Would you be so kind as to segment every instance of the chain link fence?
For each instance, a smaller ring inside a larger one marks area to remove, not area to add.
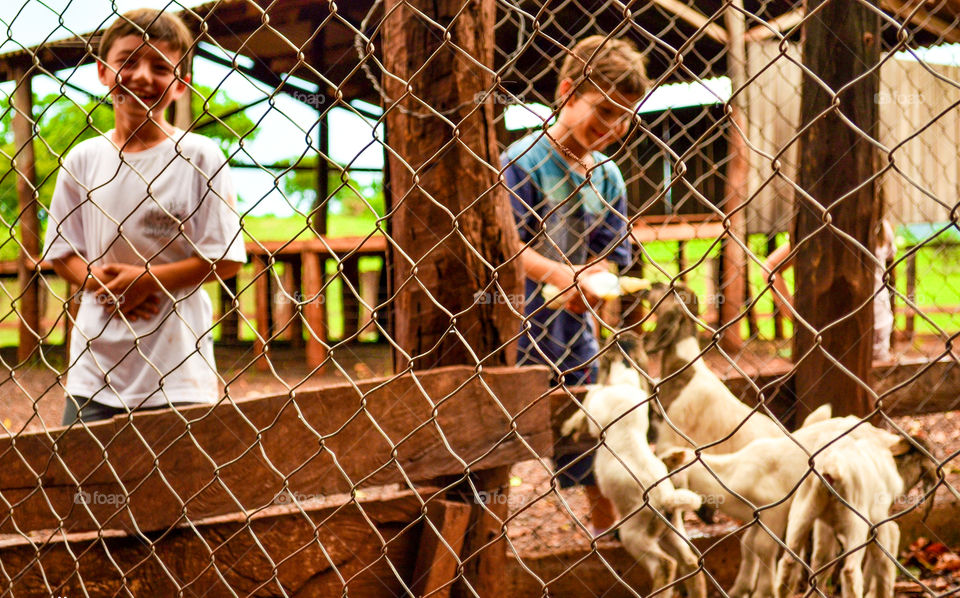
[[[3,9],[0,211],[6,234],[0,247],[3,467],[0,471],[0,577],[9,596],[625,596],[952,595],[956,590],[960,376],[953,350],[960,296],[956,223],[960,9],[955,3],[534,0],[157,2],[145,25],[131,18],[132,4],[29,1]],[[605,69],[614,55],[638,63],[624,39],[643,55],[648,86],[639,94]],[[129,21],[121,53],[96,57],[107,26]],[[183,49],[160,26],[174,13],[190,31]],[[579,56],[574,45],[593,35],[596,46]]]

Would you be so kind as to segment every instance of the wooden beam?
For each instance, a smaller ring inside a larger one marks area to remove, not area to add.
[[[876,367],[871,370],[871,386],[881,399],[884,413],[891,416],[914,415],[951,411],[960,408],[960,365],[952,357],[934,362],[918,361],[897,364],[896,366]]]
[[[888,0],[881,0],[880,4],[882,8],[892,13],[896,17],[902,19],[909,15],[911,23],[922,29],[933,33],[941,37],[942,41],[953,43],[960,42],[960,30],[952,23],[938,17],[922,8],[923,2],[918,9],[916,1]],[[953,12],[954,17],[959,13]]]
[[[917,8],[915,2],[905,2],[901,0],[881,0],[880,6],[895,17],[902,19],[911,14],[910,22],[920,28],[940,36],[944,42],[956,43],[960,41],[960,30],[949,22],[934,15],[921,8]],[[770,20],[764,25],[755,26],[748,31],[745,37],[747,42],[757,42],[773,38],[776,32],[782,34],[787,32],[801,22],[805,15],[805,10],[801,7],[790,11]]]
[[[270,505],[285,491],[313,496],[343,493],[359,487],[430,480],[438,475],[462,475],[467,467],[474,471],[507,466],[535,455],[552,455],[547,389],[549,373],[546,367],[486,368],[479,374],[471,367],[455,366],[283,395],[208,406],[145,412],[87,426],[0,438],[0,493],[11,506],[0,513],[0,533],[61,527],[68,530],[124,529],[163,530],[184,522],[236,511],[252,512]]]
[[[502,348],[520,330],[521,322],[505,298],[522,292],[519,261],[514,258],[520,250],[517,229],[504,187],[496,181],[500,155],[496,145],[492,100],[479,105],[473,99],[492,86],[495,10],[494,0],[465,0],[389,0],[385,6],[384,45],[392,50],[384,55],[386,95],[393,100],[384,107],[391,148],[389,155],[393,201],[392,231],[395,244],[394,274],[396,343],[402,348],[395,370],[407,369],[412,358],[417,369],[450,364],[474,363],[479,358],[493,364],[510,364],[516,356]],[[447,42],[413,12],[415,8],[439,23],[450,23],[453,41]],[[497,296],[486,302],[476,301],[477,291]],[[435,115],[423,104],[444,112],[444,116]],[[454,313],[458,334],[450,334]],[[481,69],[473,60],[488,66]],[[499,289],[489,285],[495,280]]]
[[[19,322],[19,341],[17,355],[18,361],[23,362],[33,356],[39,348],[41,332],[40,327],[40,288],[36,265],[40,251],[38,205],[36,187],[36,159],[34,145],[34,131],[32,87],[32,73],[25,69],[16,69],[15,73],[16,87],[11,98],[13,111],[12,124],[16,154],[14,161],[17,176],[16,183],[19,210],[20,248],[18,263],[19,301],[17,307]]]
[[[834,415],[865,414],[870,410],[869,396],[860,381],[867,381],[872,362],[874,269],[872,263],[880,206],[874,178],[878,162],[875,146],[863,136],[878,137],[879,110],[874,97],[879,88],[880,16],[863,3],[810,0],[807,11],[819,10],[819,17],[804,22],[803,63],[819,81],[806,76],[803,80],[800,123],[810,123],[800,134],[799,183],[804,192],[796,194],[794,243],[795,251],[795,307],[800,319],[795,327],[793,354],[796,362],[796,392],[800,419],[824,403],[833,401]],[[837,108],[831,109],[836,97],[824,88],[842,90]]]
[[[705,34],[719,43],[725,45],[728,43],[729,36],[726,29],[714,22],[709,18],[695,9],[678,0],[654,0],[655,4],[697,28],[702,29]]]
[[[148,587],[150,596],[342,596],[373,598],[408,595],[419,543],[425,526],[421,521],[424,500],[429,513],[451,505],[422,491],[419,496],[409,491],[374,500],[359,498],[341,505],[299,496],[295,505],[292,498],[254,513],[238,513],[204,519],[147,539],[114,530],[83,532],[52,530],[28,536],[13,535],[0,540],[0,559],[11,576],[4,585],[13,595],[35,596],[126,595]]]
[[[415,596],[430,596],[434,598],[448,598],[451,594],[452,584],[457,575],[457,569],[460,563],[459,558],[471,517],[471,508],[468,504],[447,501],[429,503],[426,516],[431,524],[424,523],[420,538],[411,588]]]
[[[272,274],[269,258],[255,255],[250,259],[253,267],[255,302],[256,334],[254,340],[254,353],[256,361],[256,369],[260,371],[269,371],[269,345],[271,333],[270,317],[271,313],[270,278]]]
[[[782,34],[790,30],[803,20],[805,13],[803,8],[799,7],[772,19],[768,20],[765,25],[760,25],[753,27],[746,32],[745,37],[745,41],[749,43],[762,41],[773,38],[776,32]]]

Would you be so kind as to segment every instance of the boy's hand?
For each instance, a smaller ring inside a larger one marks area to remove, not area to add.
[[[595,295],[582,285],[578,284],[564,296],[569,297],[564,308],[569,311],[579,314],[587,313],[588,308],[598,309],[602,305],[603,299]],[[609,271],[609,267],[606,262],[606,260],[588,267],[582,266],[574,266],[574,270],[579,273],[576,280],[581,280],[592,273]],[[574,283],[574,276],[571,272],[568,282],[558,288],[565,288]]]
[[[131,310],[127,311],[120,310],[129,321],[135,321],[139,319],[148,320],[154,316],[159,312],[159,308],[160,298],[155,293],[147,296],[145,300]]]
[[[143,268],[129,264],[113,263],[102,267],[103,279],[107,281],[97,293],[97,299],[106,309],[120,313],[132,320],[140,318],[148,319],[158,312],[159,299],[156,295],[158,290],[156,282]],[[114,296],[118,304],[114,306]]]

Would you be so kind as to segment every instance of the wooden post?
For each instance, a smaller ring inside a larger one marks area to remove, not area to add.
[[[345,339],[359,330],[360,322],[360,288],[359,257],[353,257],[342,260],[341,285],[341,309],[343,317],[343,338]]]
[[[19,207],[20,251],[18,262],[18,280],[20,292],[19,310],[19,329],[18,362],[26,361],[38,350],[40,342],[40,289],[36,263],[40,250],[37,192],[35,187],[36,175],[34,141],[34,123],[32,115],[32,75],[27,69],[17,68],[14,72],[14,80],[18,83],[12,96],[13,110],[12,124],[17,152],[14,160],[17,173],[17,191]]]
[[[330,170],[328,161],[329,150],[328,108],[322,100],[322,93],[325,89],[321,80],[319,91],[316,95],[313,104],[318,112],[317,135],[317,144],[318,148],[316,170],[317,179],[316,196],[313,209],[308,219],[316,235],[321,236],[328,234],[328,225],[327,220],[328,210],[329,178]],[[325,57],[324,53],[326,34],[326,29],[323,25],[323,20],[314,21],[314,29],[316,33],[311,44],[311,66],[318,72],[324,72]]]
[[[256,369],[260,371],[269,371],[268,353],[270,344],[271,328],[271,280],[272,271],[269,254],[265,256],[254,256],[251,261],[253,268],[255,300],[256,334],[254,342],[254,352],[256,356]]]
[[[450,364],[511,364],[516,354],[506,346],[520,329],[520,319],[512,315],[509,302],[521,294],[520,269],[515,257],[520,247],[505,189],[497,184],[498,155],[492,101],[477,104],[477,95],[491,88],[496,0],[387,0],[384,9],[383,38],[385,70],[384,86],[388,100],[384,111],[390,144],[389,165],[393,212],[391,230],[397,247],[393,253],[395,339],[400,348],[395,354],[396,372],[412,366],[420,370]],[[506,563],[503,522],[509,510],[505,499],[489,505],[474,504],[472,525],[463,552],[464,580],[471,588],[460,587],[455,593],[485,597],[497,595]],[[501,467],[472,474],[477,491],[506,493],[509,489],[509,467]]]
[[[818,18],[804,21],[803,63],[820,81],[805,76],[802,89],[801,124],[806,127],[800,138],[800,186],[805,193],[796,193],[796,220],[793,241],[797,247],[795,308],[803,321],[796,322],[794,340],[799,418],[826,402],[833,402],[834,415],[864,414],[870,410],[869,396],[865,389],[872,358],[873,315],[869,300],[873,293],[875,270],[872,263],[880,200],[872,177],[876,171],[875,148],[863,136],[877,137],[879,109],[874,99],[879,87],[879,15],[862,3],[809,0],[807,13],[818,12]],[[837,99],[823,86],[842,91]],[[839,362],[849,373],[838,368],[832,360]],[[840,233],[850,236],[855,242],[844,239]],[[840,119],[841,112],[852,124]]]
[[[303,301],[303,295],[302,257],[298,255],[294,258],[290,260],[288,264],[291,272],[292,286],[292,295],[297,302]],[[303,329],[303,319],[298,312],[294,308],[291,313],[290,328],[291,346],[295,348],[304,348]]]
[[[239,326],[240,314],[239,301],[237,298],[239,273],[237,276],[224,280],[224,286],[220,286],[221,324],[220,344],[237,344],[239,336]]]
[[[735,323],[724,330],[720,341],[727,351],[739,351],[743,345],[738,318],[745,299],[746,275],[746,257],[743,249],[737,241],[746,243],[746,230],[743,205],[746,199],[749,156],[744,137],[746,126],[744,105],[745,94],[741,92],[747,80],[745,43],[744,39],[745,25],[742,0],[733,0],[725,15],[728,38],[726,60],[733,96],[727,105],[730,124],[728,128],[728,163],[723,208],[729,223],[729,233],[722,240],[723,266],[721,272],[720,287],[724,298],[719,308],[720,324]]]
[[[324,344],[327,340],[326,312],[324,284],[324,264],[317,252],[305,251],[301,254],[303,295],[302,301],[306,302],[302,308],[303,317],[307,324],[307,333],[306,354],[308,365],[312,368],[319,366],[327,357],[327,351]]]

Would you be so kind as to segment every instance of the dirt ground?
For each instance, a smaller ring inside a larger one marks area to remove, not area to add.
[[[332,357],[335,362],[318,371],[309,370],[304,362],[302,350],[280,345],[271,350],[273,370],[261,371],[252,366],[252,350],[249,346],[217,347],[217,359],[228,395],[234,399],[285,393],[294,388],[302,390],[346,380],[346,375],[355,380],[391,374],[389,347],[375,344],[358,344],[337,349]],[[508,526],[508,536],[513,547],[520,555],[570,549],[573,545],[589,549],[590,540],[584,527],[588,522],[586,498],[582,489],[552,489],[550,462],[528,461],[513,466],[509,503],[512,516]],[[63,407],[63,391],[58,371],[64,368],[64,357],[60,348],[45,350],[45,362],[28,367],[9,368],[15,361],[15,348],[0,349],[4,367],[0,368],[0,420],[6,433],[16,435],[59,425]],[[902,574],[898,577],[897,598],[960,593],[960,546],[948,547],[938,541],[936,530],[931,529],[925,543],[901,547],[901,563],[936,594],[924,593],[922,587]],[[925,435],[940,451],[941,458],[954,457],[960,452],[960,411],[918,417],[898,418],[897,423],[909,432]],[[687,530],[692,535],[720,536],[736,528],[736,523],[720,516],[716,525],[706,526],[689,514]],[[773,349],[738,360],[738,364],[749,376],[784,359]],[[960,490],[960,457],[943,464],[947,480]],[[731,367],[713,351],[707,359],[718,372]],[[923,355],[925,347],[901,347],[901,354]],[[941,500],[946,494],[942,488],[938,496]],[[375,495],[379,489],[369,489]]]

